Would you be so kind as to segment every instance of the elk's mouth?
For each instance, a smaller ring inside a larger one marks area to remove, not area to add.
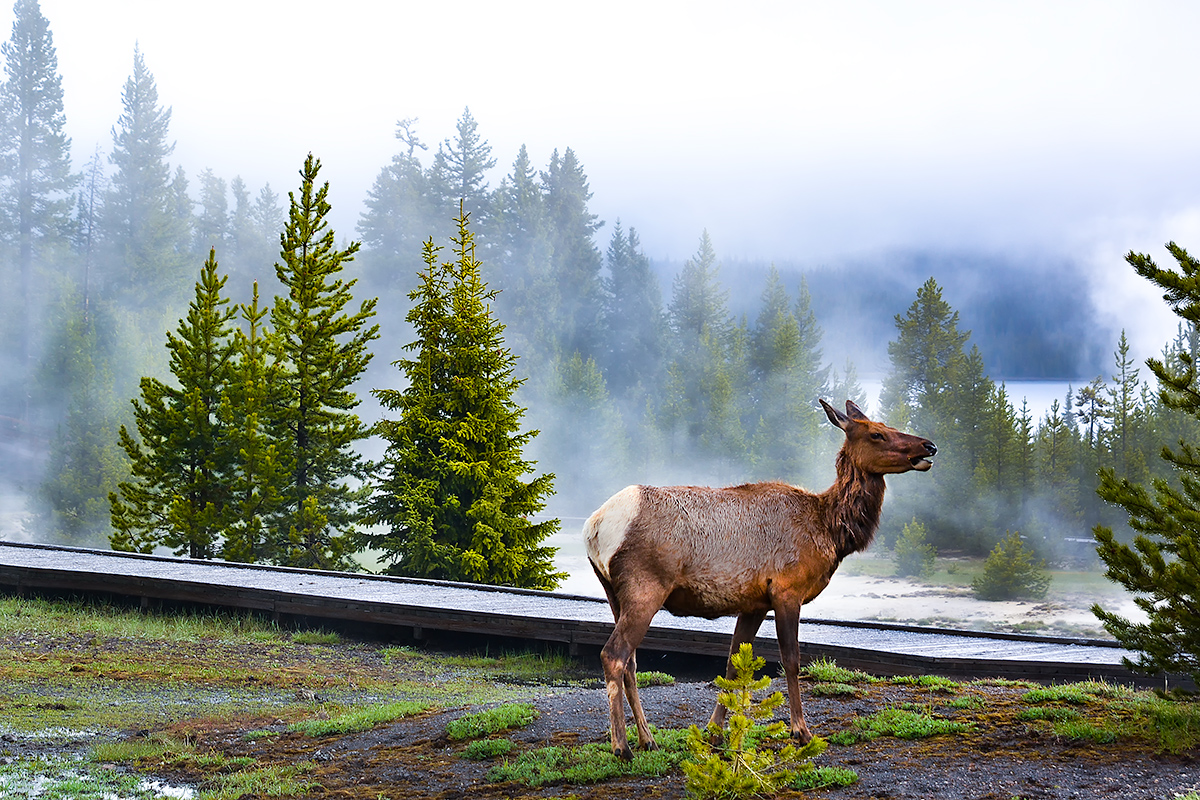
[[[933,465],[931,461],[924,457],[914,457],[909,460],[909,462],[914,470],[921,471],[927,471],[931,469]]]

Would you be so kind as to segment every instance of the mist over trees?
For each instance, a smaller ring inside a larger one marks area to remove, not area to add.
[[[396,152],[365,196],[354,243],[339,243],[322,223],[329,206],[313,160],[305,164],[300,191],[282,200],[274,190],[205,169],[190,178],[172,159],[171,107],[161,99],[146,55],[135,49],[108,151],[72,167],[53,38],[36,0],[19,0],[0,90],[0,264],[4,268],[0,440],[6,535],[76,544],[171,549],[188,555],[307,566],[405,570],[414,558],[448,564],[402,540],[404,510],[369,494],[389,482],[398,496],[418,497],[418,456],[403,429],[416,384],[402,349],[426,335],[413,311],[432,290],[428,244],[464,236],[457,219],[469,219],[483,307],[502,332],[487,350],[512,377],[511,400],[524,414],[516,459],[554,482],[537,483],[536,498],[488,523],[522,541],[518,516],[539,527],[526,548],[540,565],[539,542],[559,516],[567,529],[624,484],[779,479],[821,489],[831,480],[838,437],[822,422],[817,397],[867,402],[858,371],[885,373],[880,415],[939,444],[938,465],[920,480],[895,483],[880,536],[890,543],[904,524],[921,524],[931,545],[983,555],[1015,529],[1051,560],[1088,553],[1089,528],[1098,522],[1126,535],[1125,522],[1094,494],[1102,467],[1134,482],[1171,477],[1156,455],[1163,442],[1196,437],[1195,422],[1164,404],[1143,380],[1123,337],[1100,346],[1068,273],[1047,271],[1034,294],[983,260],[907,255],[889,261],[814,268],[724,261],[717,240],[699,229],[695,252],[680,266],[650,260],[631,220],[599,220],[581,154],[563,146],[538,165],[523,145],[515,154],[494,153],[479,122],[465,109],[451,136],[430,147],[413,118],[398,121]],[[989,373],[1020,377],[1085,376],[1039,419]],[[1182,327],[1161,358],[1177,364],[1197,353],[1197,331]],[[170,513],[155,521],[132,480],[165,496]],[[465,576],[488,580],[475,558],[458,554]],[[525,577],[550,586],[554,574],[545,564]],[[204,352],[223,367],[207,373],[197,367]]]

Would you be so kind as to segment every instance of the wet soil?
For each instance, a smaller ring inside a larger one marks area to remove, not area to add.
[[[1051,798],[1171,798],[1200,784],[1199,754],[1160,755],[1145,746],[1123,742],[1102,745],[1077,743],[1054,736],[1046,725],[1014,721],[1022,690],[1005,687],[971,687],[967,692],[983,694],[987,709],[960,713],[938,705],[943,700],[903,687],[871,688],[865,697],[847,700],[805,697],[807,716],[816,733],[827,735],[848,727],[852,718],[912,702],[927,704],[936,716],[979,721],[972,732],[908,741],[887,737],[849,746],[832,746],[817,760],[820,765],[849,767],[860,775],[855,786],[780,795],[790,797],[897,800]],[[534,789],[487,779],[494,762],[473,762],[462,757],[465,744],[448,741],[445,722],[464,713],[461,709],[404,720],[350,736],[313,738],[286,731],[286,726],[268,719],[177,726],[201,749],[219,751],[231,757],[248,756],[263,764],[313,762],[317,765],[311,776],[324,787],[312,797],[376,798],[684,798],[683,777],[678,772],[656,779],[617,779],[594,785],[560,785]],[[529,699],[539,710],[541,718],[524,729],[505,734],[522,748],[606,741],[606,696],[602,688],[579,688],[546,695],[531,689]],[[649,718],[659,727],[681,727],[706,721],[716,690],[708,683],[684,683],[668,687],[651,687],[641,692]],[[166,776],[177,782],[196,782],[205,776],[185,771]],[[280,735],[246,741],[246,730],[273,730]]]
[[[469,677],[482,684],[488,683],[436,659],[385,660],[380,645],[350,642],[324,647],[160,643],[56,637],[35,641],[26,636],[0,641],[11,662],[62,659],[62,678],[0,686],[0,702],[13,712],[24,705],[50,712],[115,701],[126,707],[125,719],[146,717],[135,726],[104,733],[120,739],[166,732],[189,742],[198,753],[253,759],[259,766],[314,764],[307,777],[320,785],[305,797],[356,800],[419,798],[684,798],[684,778],[678,770],[656,779],[621,778],[590,785],[553,785],[535,789],[488,779],[495,761],[472,761],[462,757],[467,743],[448,740],[446,722],[481,707],[442,703],[445,709],[379,726],[364,733],[312,737],[288,730],[289,723],[339,707],[396,700]],[[1101,745],[1055,736],[1050,723],[1018,721],[1026,688],[968,683],[952,694],[885,682],[864,686],[860,697],[831,698],[812,695],[812,680],[802,684],[807,720],[815,733],[826,737],[849,728],[853,720],[885,709],[912,706],[938,717],[974,723],[969,732],[909,741],[886,737],[850,745],[830,745],[817,764],[852,768],[860,778],[855,785],[781,796],[854,800],[1030,800],[1046,798],[1106,798],[1167,800],[1200,786],[1200,751],[1161,755],[1154,743],[1134,736]],[[494,698],[533,703],[541,716],[527,727],[501,735],[516,743],[516,753],[547,746],[607,741],[607,701],[596,664],[583,663],[568,685],[530,685],[498,677],[489,691]],[[675,685],[648,687],[641,692],[650,723],[662,729],[705,723],[717,696],[715,686],[693,675]],[[87,753],[89,736],[61,741],[5,736],[0,752],[5,758]],[[222,767],[205,767],[200,759],[137,765],[155,777],[175,785],[204,786]],[[209,659],[228,668],[214,677],[183,665]],[[1102,721],[1107,705],[1102,701],[1078,709],[1087,718]],[[235,689],[242,693],[238,702],[218,707],[211,698],[229,696]],[[771,689],[787,691],[778,678]],[[243,676],[231,687],[230,674]]]

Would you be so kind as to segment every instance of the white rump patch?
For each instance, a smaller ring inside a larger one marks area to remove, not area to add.
[[[610,579],[609,564],[612,558],[623,542],[629,527],[638,514],[641,496],[640,486],[634,485],[625,488],[610,498],[588,518],[584,526],[585,544],[589,560],[606,579]]]

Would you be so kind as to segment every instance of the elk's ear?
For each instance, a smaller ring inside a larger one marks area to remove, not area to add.
[[[827,403],[824,399],[818,399],[824,409],[831,424],[839,428],[844,430],[849,421],[847,417]]]
[[[846,400],[846,406],[847,414],[849,418],[861,421],[869,421],[868,418],[855,403],[850,400]]]

